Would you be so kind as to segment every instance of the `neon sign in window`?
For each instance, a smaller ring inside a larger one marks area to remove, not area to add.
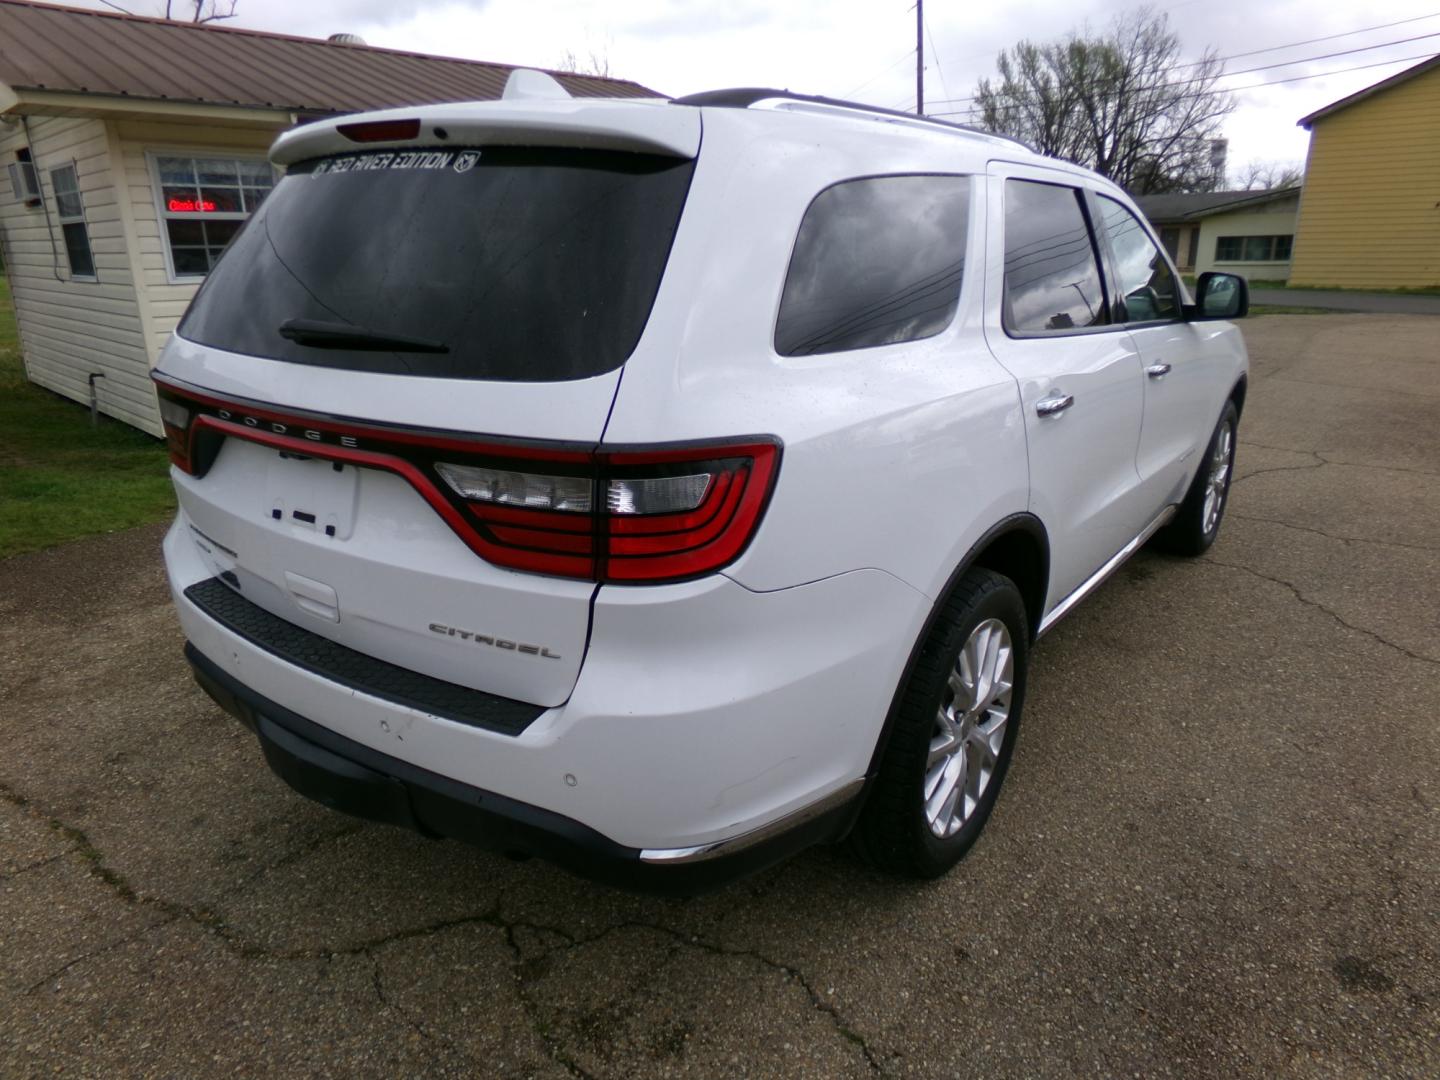
[[[167,205],[167,209],[172,212],[214,212],[216,208],[216,202],[209,200],[174,198],[169,198]]]

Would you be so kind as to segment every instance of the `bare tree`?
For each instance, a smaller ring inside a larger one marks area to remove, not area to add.
[[[1042,152],[1086,165],[1134,192],[1215,190],[1224,180],[1212,157],[1212,144],[1219,139],[1221,122],[1235,108],[1234,98],[1217,87],[1223,67],[1212,49],[1194,64],[1180,64],[1180,43],[1165,14],[1144,6],[1117,18],[1104,36],[1071,34],[1065,39],[1043,45],[1024,40],[998,56],[999,80],[980,79],[975,94],[976,119],[988,130],[1021,138]]]
[[[236,17],[239,0],[163,0],[163,10],[156,13],[168,20],[202,24],[220,21]],[[125,14],[142,14],[111,0],[100,0],[108,7]]]
[[[1303,181],[1303,171],[1299,163],[1256,160],[1251,160],[1236,173],[1235,190],[1263,190],[1296,186]]]
[[[165,0],[165,18],[169,19],[176,18],[198,24],[220,21],[235,17],[238,0],[183,0],[177,5],[174,0]],[[174,7],[180,8],[180,15],[171,14]]]
[[[607,78],[611,77],[611,67],[607,49],[602,47],[600,50],[588,49],[583,57],[571,49],[565,49],[557,66],[557,70],[563,72]]]

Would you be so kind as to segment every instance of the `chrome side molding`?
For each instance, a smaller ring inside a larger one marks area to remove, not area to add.
[[[1062,601],[1042,619],[1036,635],[1037,639],[1042,636],[1090,593],[1106,580],[1112,573],[1147,542],[1151,536],[1170,520],[1178,510],[1178,505],[1169,505],[1134,538]]]
[[[849,782],[822,798],[774,821],[737,836],[691,847],[664,849],[642,849],[639,857],[641,862],[673,865],[697,862],[733,854],[794,828],[848,802],[859,794],[865,783],[864,776]]]

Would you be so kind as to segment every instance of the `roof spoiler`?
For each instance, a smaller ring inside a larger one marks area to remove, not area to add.
[[[299,126],[282,134],[271,147],[270,159],[283,167],[305,160],[353,152],[422,148],[445,149],[506,145],[614,150],[692,158],[698,153],[701,128],[699,110],[675,108],[658,99],[573,98],[555,78],[539,71],[518,69],[509,76],[502,100],[416,106],[340,116]]]

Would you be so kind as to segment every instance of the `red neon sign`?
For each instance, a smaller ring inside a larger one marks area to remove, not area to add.
[[[168,203],[168,210],[172,212],[212,212],[216,210],[216,202],[208,200],[169,198]]]

